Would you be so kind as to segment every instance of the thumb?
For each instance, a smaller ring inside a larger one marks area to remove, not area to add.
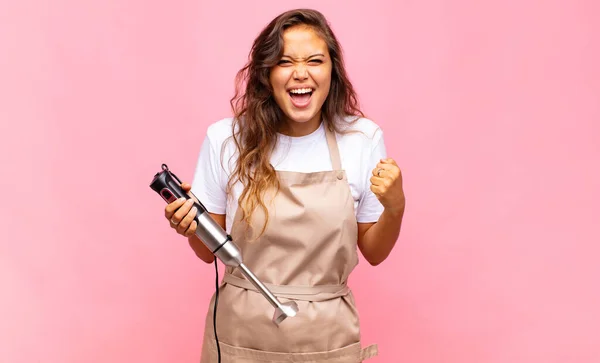
[[[191,185],[189,183],[183,182],[181,185],[182,188],[186,193],[190,191],[191,189]]]

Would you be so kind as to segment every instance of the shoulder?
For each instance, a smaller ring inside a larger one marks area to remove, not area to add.
[[[207,127],[206,134],[207,138],[213,142],[218,144],[222,144],[226,139],[232,135],[232,131],[233,119],[232,117],[227,117],[214,122]]]
[[[360,142],[363,144],[373,145],[379,143],[383,136],[383,132],[380,126],[374,121],[366,117],[354,116],[347,116],[339,118],[338,126],[340,124],[340,133],[338,136],[341,140],[346,139],[351,140],[354,142]]]
[[[233,133],[234,119],[233,117],[226,117],[214,122],[207,127],[206,132],[206,142],[209,142],[211,146],[217,153],[222,153],[225,149],[227,153],[231,153],[235,148],[232,137]]]

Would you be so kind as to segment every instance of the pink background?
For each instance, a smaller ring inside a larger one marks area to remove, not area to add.
[[[162,217],[164,202],[147,186],[163,161],[189,182],[206,126],[228,115],[234,74],[243,64],[254,36],[273,16],[292,7],[316,7],[328,16],[346,51],[348,69],[368,115],[384,128],[389,153],[403,169],[408,204],[402,235],[389,260],[374,269],[362,261],[351,281],[362,317],[364,344],[379,343],[381,362],[515,363],[556,362],[596,363],[600,361],[600,234],[598,227],[600,212],[600,70],[598,3],[593,1],[391,1],[221,2],[114,0],[74,1],[3,1],[0,7],[0,107],[3,204],[0,255],[0,363],[197,362],[204,317],[214,286],[214,266],[201,263]]]

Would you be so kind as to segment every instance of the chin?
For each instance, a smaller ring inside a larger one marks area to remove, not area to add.
[[[315,112],[302,112],[292,111],[290,112],[286,112],[286,115],[289,120],[293,122],[300,123],[304,123],[308,122],[312,120],[316,117],[317,113]]]
[[[303,109],[299,109],[292,104],[287,104],[285,114],[287,118],[291,121],[299,123],[303,123],[308,122],[314,119],[319,113],[320,108],[314,106],[314,104],[307,107]]]

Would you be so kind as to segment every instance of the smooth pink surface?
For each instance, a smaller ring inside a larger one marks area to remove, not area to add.
[[[223,2],[73,1],[4,1],[0,6],[0,104],[3,205],[0,253],[0,363],[197,362],[205,312],[214,287],[214,267],[199,262],[183,239],[173,233],[161,214],[165,203],[147,186],[163,161],[189,182],[207,125],[228,115],[234,74],[243,64],[254,36],[275,14],[292,7],[315,7],[327,14],[346,52],[348,69],[368,115],[384,128],[389,153],[403,169],[408,205],[401,237],[390,259],[374,269],[362,261],[351,281],[360,310],[365,344],[378,343],[381,350],[376,362],[519,363],[600,362],[600,231],[600,138],[599,5],[592,1],[387,1]]]

